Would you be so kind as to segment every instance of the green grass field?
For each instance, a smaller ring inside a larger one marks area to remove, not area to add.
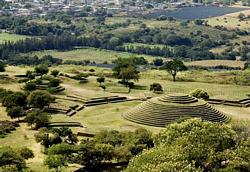
[[[92,62],[101,63],[106,62],[110,63],[114,60],[115,60],[119,57],[124,58],[128,57],[135,56],[141,57],[142,56],[149,61],[152,62],[154,58],[154,56],[146,55],[139,55],[131,53],[121,52],[112,51],[99,49],[93,48],[80,48],[82,49],[78,49],[70,51],[59,51],[53,50],[37,52],[33,52],[32,55],[36,55],[40,57],[44,56],[45,55],[51,55],[57,58],[63,59],[64,61],[67,60],[73,60],[78,61],[85,60],[89,60]]]
[[[5,42],[8,41],[14,42],[20,40],[27,38],[27,36],[21,35],[12,34],[6,33],[0,33],[0,44]]]

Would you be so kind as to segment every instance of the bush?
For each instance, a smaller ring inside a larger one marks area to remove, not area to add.
[[[57,70],[53,70],[52,72],[51,70],[51,75],[55,77],[59,75],[59,71]]]
[[[158,83],[154,83],[150,85],[150,91],[157,92],[163,92],[163,90],[162,86]]]
[[[32,152],[33,151],[28,148],[24,147],[20,149],[19,152],[19,153],[21,156],[22,157],[25,159],[33,158],[34,157],[34,153]]]
[[[197,98],[200,99],[204,99],[205,100],[209,99],[209,96],[207,92],[203,90],[199,89],[196,90],[191,93],[192,96]]]
[[[105,82],[105,78],[103,77],[99,77],[96,79],[99,84],[102,85],[100,84]]]
[[[153,62],[155,66],[162,66],[163,64],[163,60],[160,58],[156,58],[158,59],[154,59]]]
[[[24,90],[28,91],[32,91],[36,90],[36,84],[33,82],[27,82],[24,87]]]
[[[62,80],[57,79],[53,79],[49,82],[49,86],[52,87],[56,87],[60,85],[61,81]]]

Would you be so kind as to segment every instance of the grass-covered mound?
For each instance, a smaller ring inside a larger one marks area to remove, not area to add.
[[[141,124],[153,126],[158,127],[163,127],[167,124],[171,123],[184,118],[194,117],[203,119],[203,120],[215,122],[225,122],[229,120],[229,117],[228,117],[211,106],[203,100],[197,99],[188,95],[184,94],[172,94],[170,95],[166,95],[161,97],[153,98],[133,108],[124,114],[123,117],[128,120],[134,122]]]

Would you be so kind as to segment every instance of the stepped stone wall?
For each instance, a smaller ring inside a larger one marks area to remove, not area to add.
[[[153,98],[133,108],[124,114],[123,115],[124,118],[130,121],[141,124],[146,125],[158,127],[164,127],[168,124],[176,121],[183,118],[194,117],[200,118],[207,121],[218,122],[226,122],[230,119],[226,115],[217,110],[213,107],[203,100],[197,99],[191,96],[184,94],[171,94],[160,97]]]

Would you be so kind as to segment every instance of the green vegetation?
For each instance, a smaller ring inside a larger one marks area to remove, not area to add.
[[[45,55],[51,55],[54,57],[62,59],[67,62],[72,61],[82,61],[87,60],[91,62],[100,63],[104,63],[106,62],[111,63],[119,57],[123,58],[127,58],[133,56],[138,56],[138,57],[142,56],[148,60],[149,62],[153,61],[154,57],[149,55],[138,55],[130,53],[122,52],[111,51],[98,49],[94,48],[83,48],[79,49],[70,51],[46,51],[36,52],[32,53],[32,55],[36,55],[40,57],[44,56]]]
[[[155,147],[149,151],[145,151],[140,155],[134,158],[130,163],[128,167],[125,171],[129,172],[146,171],[144,172],[159,171],[178,171],[182,170],[193,171],[240,171],[249,170],[249,130],[244,130],[241,132],[225,125],[203,122],[197,118],[179,123],[171,124],[161,131],[155,138]]]
[[[19,40],[23,40],[23,39],[27,38],[27,36],[14,34],[4,33],[0,33],[0,44],[1,44],[8,41],[13,42],[15,42]]]
[[[249,171],[249,108],[227,106],[223,104],[211,106],[204,101],[210,98],[235,101],[249,98],[250,82],[248,64],[250,57],[249,29],[248,24],[249,20],[248,11],[204,20],[182,21],[162,16],[156,19],[151,19],[124,17],[107,17],[103,10],[98,11],[95,17],[85,17],[85,8],[79,15],[62,12],[51,13],[41,18],[17,17],[10,15],[0,16],[0,28],[16,34],[0,33],[0,40],[0,163],[0,171],[60,171],[65,172],[77,170],[88,171],[191,171]],[[167,95],[158,97],[162,93]],[[188,119],[197,117],[202,119]],[[191,93],[193,97],[186,95]]]

